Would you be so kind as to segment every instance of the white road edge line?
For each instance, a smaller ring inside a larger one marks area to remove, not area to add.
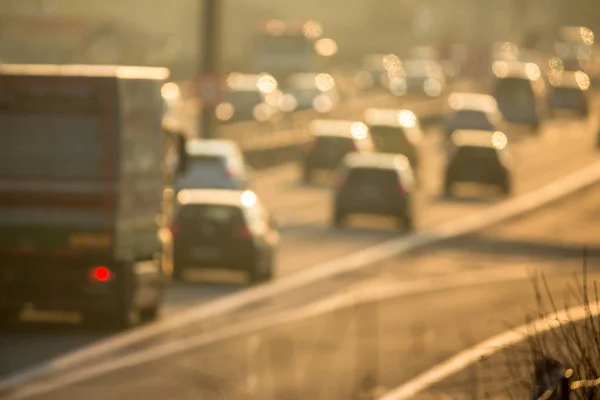
[[[18,373],[0,381],[0,391],[47,373],[65,370],[85,361],[91,360],[169,331],[190,325],[200,320],[221,315],[241,308],[245,306],[315,282],[353,271],[362,269],[418,247],[434,243],[451,237],[476,231],[504,220],[530,211],[559,199],[575,191],[588,186],[600,180],[600,161],[541,188],[506,201],[478,213],[442,224],[437,227],[405,237],[390,240],[362,250],[343,258],[326,262],[284,277],[269,283],[197,305],[160,320],[154,324],[137,328],[119,335],[108,338],[90,346],[78,349],[31,369]]]
[[[525,279],[532,276],[533,271],[530,265],[518,265],[475,271],[469,271],[447,276],[422,278],[418,280],[392,283],[380,280],[381,286],[370,283],[365,286],[348,291],[299,307],[263,317],[166,343],[118,358],[100,363],[43,381],[22,386],[7,394],[6,400],[19,400],[41,395],[103,375],[123,369],[137,366],[215,343],[267,329],[307,319],[360,304],[384,301],[404,296],[479,285]],[[566,272],[564,267],[553,271],[561,274]],[[547,276],[552,274],[546,271]]]
[[[562,310],[545,316],[528,324],[525,324],[495,336],[459,353],[442,363],[437,365],[402,385],[382,396],[377,400],[402,400],[411,399],[417,394],[448,377],[479,361],[483,357],[489,356],[505,348],[519,343],[530,337],[558,328],[567,321],[577,322],[591,315],[595,316],[600,313],[600,309],[596,307],[587,308],[583,305]]]

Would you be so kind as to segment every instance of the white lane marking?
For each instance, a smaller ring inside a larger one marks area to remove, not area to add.
[[[577,322],[591,315],[595,316],[600,314],[600,307],[588,307],[584,305],[574,307],[550,314],[533,322],[518,327],[495,336],[459,353],[442,363],[432,368],[413,379],[382,396],[378,400],[402,400],[411,399],[420,392],[477,362],[483,357],[489,356],[507,347],[521,342],[530,337],[558,328],[567,321]]]
[[[115,359],[96,364],[87,368],[82,368],[39,383],[32,383],[18,388],[5,400],[19,400],[41,395],[106,374],[158,360],[170,356],[244,335],[321,315],[360,304],[378,302],[404,296],[479,285],[489,283],[505,282],[530,278],[533,272],[528,264],[495,268],[493,270],[469,271],[459,274],[438,278],[426,278],[413,281],[395,282],[379,280],[376,285],[371,282],[353,290],[344,292],[294,309],[283,311],[273,315],[258,318],[160,345]],[[548,277],[552,272],[565,274],[570,272],[561,267],[551,271],[545,271]]]
[[[253,335],[247,340],[246,353],[246,360],[245,364],[247,367],[245,385],[246,394],[255,394],[259,391],[260,377],[260,352],[262,349],[262,343],[259,335]]]
[[[190,325],[200,320],[222,315],[239,309],[249,304],[270,298],[327,278],[365,268],[418,247],[437,242],[441,240],[479,230],[507,219],[528,212],[559,199],[575,191],[588,186],[600,180],[600,161],[585,168],[536,190],[493,206],[483,211],[455,220],[444,223],[436,227],[401,238],[393,239],[359,251],[346,257],[317,265],[283,277],[272,282],[191,307],[176,314],[162,319],[153,325],[142,326],[117,336],[111,337],[85,348],[79,349],[34,368],[12,376],[0,382],[0,392],[44,374],[68,369],[85,362],[176,329]]]

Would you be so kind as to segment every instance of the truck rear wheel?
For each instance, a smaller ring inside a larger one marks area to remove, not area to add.
[[[18,325],[19,319],[19,311],[12,309],[8,309],[4,310],[0,310],[0,330],[5,331],[10,330],[14,328]]]

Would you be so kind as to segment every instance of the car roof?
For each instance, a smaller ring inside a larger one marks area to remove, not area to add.
[[[411,110],[397,109],[371,108],[366,110],[364,116],[366,124],[370,126],[383,126],[403,128],[415,128],[418,124],[418,120],[415,114]]]
[[[575,89],[582,91],[588,90],[590,85],[590,81],[589,77],[585,72],[581,71],[559,71],[559,72],[548,73],[549,82],[552,87]]]
[[[480,111],[489,113],[498,111],[498,107],[497,102],[493,96],[487,94],[464,92],[453,92],[448,97],[448,104],[452,110],[457,111],[467,110],[476,111]]]
[[[239,207],[251,207],[259,202],[254,192],[246,190],[212,189],[182,189],[177,196],[177,202],[181,205],[188,205],[192,204],[199,205],[205,204],[230,206]]]
[[[457,130],[452,133],[451,138],[453,145],[461,147],[480,147],[501,150],[505,148],[507,144],[506,136],[502,132],[496,131],[495,132],[482,130]]]
[[[368,129],[366,125],[360,121],[346,120],[323,120],[315,120],[310,124],[310,129],[313,134],[317,136],[331,136],[351,138],[353,137],[358,139],[365,138],[368,134]]]
[[[42,76],[58,76],[71,77],[75,76],[84,77],[110,77],[124,79],[141,79],[166,80],[169,76],[169,71],[167,68],[155,67],[120,66],[114,65],[79,65],[75,64],[71,65],[35,64],[0,64],[0,75],[19,75]]]
[[[409,169],[410,164],[406,156],[397,154],[377,153],[351,153],[345,156],[344,161],[345,166],[352,169],[357,168],[368,168],[391,169]]]
[[[275,80],[271,75],[267,74],[246,74],[234,72],[227,76],[227,85],[228,91],[232,92],[247,91],[256,92],[260,92],[259,87],[259,82],[262,77],[267,77],[269,79]]]
[[[186,144],[186,151],[190,156],[199,155],[223,155],[227,156],[232,155],[236,155],[239,153],[239,149],[236,143],[230,140],[222,139],[189,139]]]
[[[538,81],[541,77],[541,72],[540,68],[537,64],[529,62],[500,60],[493,63],[492,70],[495,76],[500,79],[505,78],[517,78],[532,81]]]

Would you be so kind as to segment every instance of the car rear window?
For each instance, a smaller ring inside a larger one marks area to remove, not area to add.
[[[200,227],[205,224],[210,224],[228,230],[245,226],[245,220],[242,211],[239,207],[222,205],[198,204],[188,204],[181,207],[178,211],[176,218],[177,223],[184,227]]]
[[[531,102],[535,100],[535,95],[530,81],[522,78],[505,78],[498,80],[495,90],[495,96],[499,104],[504,104],[511,103],[515,105]]]
[[[411,145],[411,143],[408,138],[404,129],[400,127],[376,126],[371,126],[370,129],[373,139],[377,147],[378,151],[385,152],[401,153],[405,151],[407,147]]]
[[[179,190],[188,188],[195,189],[235,189],[236,185],[229,175],[227,170],[227,166],[224,158],[217,156],[195,156],[189,160],[186,173],[177,179],[176,188]]]
[[[490,121],[486,113],[481,111],[473,110],[462,110],[451,115],[448,121],[448,125],[453,128],[458,129],[474,129],[493,130],[494,128],[493,124]]]
[[[352,138],[348,137],[332,136],[318,136],[315,141],[315,148],[322,148],[326,149],[331,148],[346,148],[352,144]]]
[[[490,147],[468,146],[464,146],[458,148],[455,155],[455,160],[462,162],[469,163],[490,162],[498,162],[499,158],[498,153],[496,149]]]
[[[390,169],[370,168],[353,168],[348,171],[346,183],[349,186],[366,186],[364,185],[389,187],[395,189],[399,183],[399,179],[396,171]]]
[[[556,87],[558,88],[553,88],[551,92],[552,100],[554,103],[567,104],[580,104],[584,103],[585,99],[585,93],[579,89],[574,88]]]

